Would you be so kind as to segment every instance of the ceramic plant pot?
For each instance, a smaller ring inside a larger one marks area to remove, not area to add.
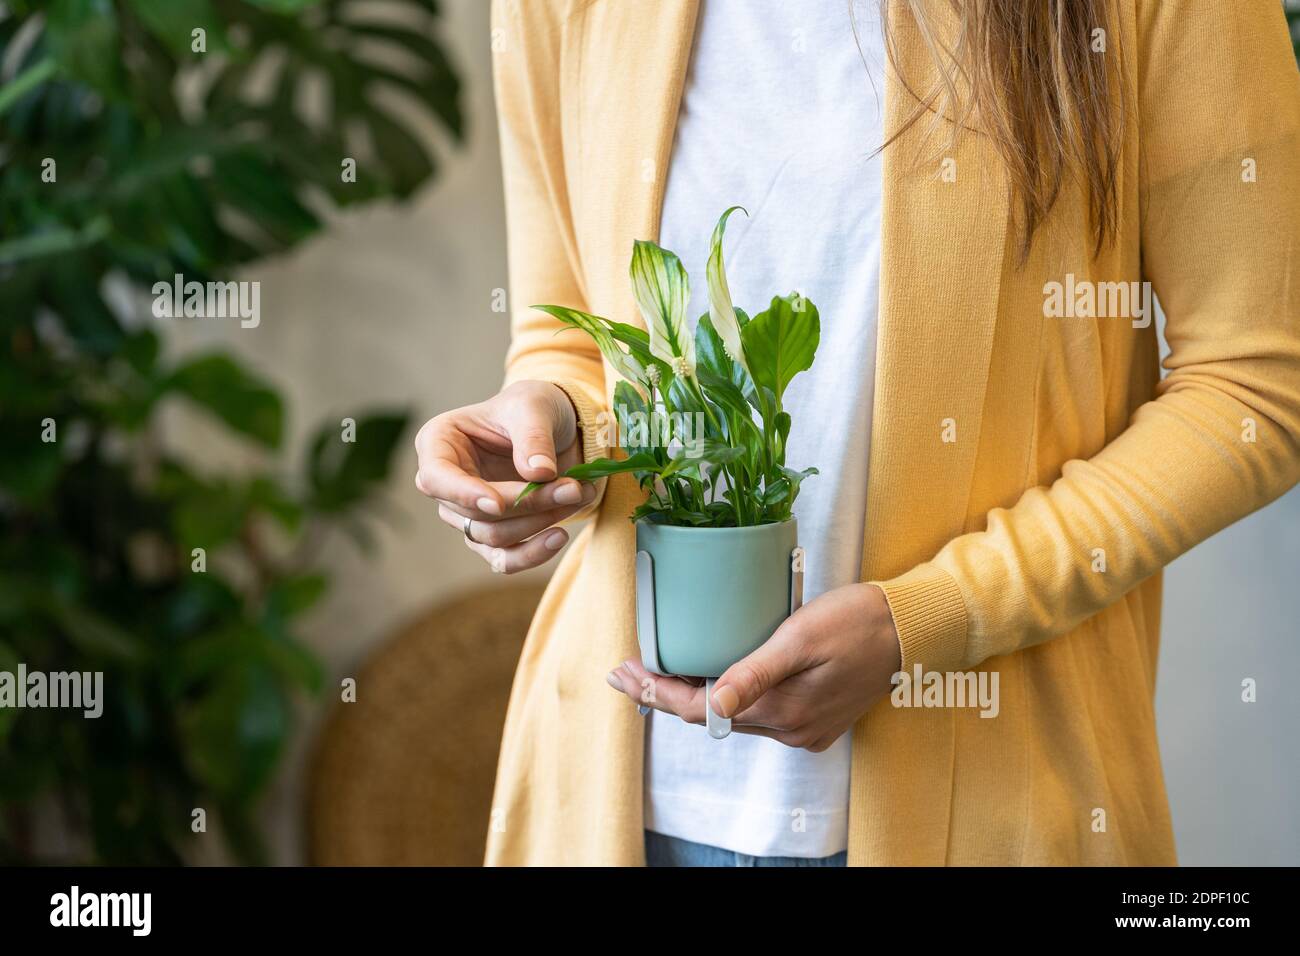
[[[697,528],[669,526],[644,518],[636,523],[637,615],[638,638],[643,666],[652,673],[709,678],[710,699],[713,679],[760,646],[801,603],[802,595],[803,552],[797,545],[797,522],[793,519],[781,523],[739,528]],[[709,710],[709,730],[716,737],[726,736],[730,725]]]

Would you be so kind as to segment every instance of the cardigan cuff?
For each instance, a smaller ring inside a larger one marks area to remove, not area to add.
[[[589,398],[586,388],[578,382],[570,379],[550,379],[549,381],[566,394],[575,410],[580,438],[582,443],[583,461],[587,463],[608,455],[610,450],[606,444],[608,414],[602,405],[598,406]],[[608,479],[603,478],[595,481],[596,496],[591,502],[569,517],[560,521],[559,525],[569,525],[583,521],[596,513],[603,502]]]
[[[607,455],[609,450],[604,441],[607,435],[606,422],[609,416],[602,407],[596,405],[587,396],[583,386],[571,380],[552,380],[550,381],[564,392],[575,409],[578,428],[582,443],[584,464]]]
[[[916,664],[924,671],[946,671],[959,667],[965,654],[968,620],[965,603],[956,581],[947,571],[928,563],[919,565],[901,576],[885,581],[870,582],[881,588],[892,614],[899,638],[902,673],[912,675]]]

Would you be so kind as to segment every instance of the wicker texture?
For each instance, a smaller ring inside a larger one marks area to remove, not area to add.
[[[368,660],[358,676],[356,702],[337,704],[325,724],[313,763],[309,801],[309,846],[314,865],[480,865],[483,859],[498,750],[511,683],[522,644],[543,588],[527,585],[482,590],[433,609],[384,645]]]

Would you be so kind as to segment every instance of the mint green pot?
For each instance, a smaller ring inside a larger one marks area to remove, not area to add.
[[[793,519],[782,523],[740,528],[696,528],[668,526],[644,518],[636,523],[638,636],[643,665],[654,673],[714,678],[764,643],[797,605],[802,575],[802,552],[797,552],[797,522]]]

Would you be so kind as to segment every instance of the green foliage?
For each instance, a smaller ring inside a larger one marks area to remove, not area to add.
[[[632,472],[649,498],[635,510],[633,518],[649,517],[667,524],[700,527],[748,526],[788,520],[802,481],[817,469],[787,469],[785,455],[792,420],[783,407],[784,392],[796,374],[811,367],[821,334],[817,307],[797,295],[773,298],[767,310],[751,318],[732,303],[722,261],[722,243],[730,208],[723,213],[714,231],[707,269],[711,311],[700,317],[693,340],[686,333],[684,316],[690,281],[676,256],[651,242],[636,242],[631,267],[632,284],[648,330],[643,330],[563,307],[537,306],[567,325],[590,335],[622,378],[613,394],[622,458],[603,458],[568,469],[565,476],[588,480]],[[520,494],[521,499],[540,485],[532,483]]]
[[[322,424],[297,470],[280,460],[286,412],[277,389],[226,354],[169,359],[144,303],[154,282],[224,280],[240,266],[292,247],[318,231],[331,207],[410,194],[435,171],[435,157],[390,104],[398,99],[461,138],[460,84],[436,36],[435,0],[394,0],[409,16],[369,20],[363,5],[324,0],[11,0],[0,8],[0,54],[10,79],[0,87],[0,367],[0,670],[104,672],[104,715],[94,720],[66,710],[0,708],[0,860],[33,861],[32,805],[58,806],[89,849],[89,863],[176,863],[192,838],[191,812],[202,807],[242,860],[265,861],[255,803],[278,764],[292,726],[296,694],[321,690],[322,668],[300,639],[301,616],[325,597],[329,581],[312,568],[323,538],[336,528],[368,541],[367,522],[408,419],[404,410],[361,413],[345,432],[339,413]],[[188,403],[261,451],[267,471],[203,475],[161,443],[156,415],[169,402]],[[344,181],[345,159],[356,159],[355,182]]]
[[[1295,0],[1284,0],[1285,11],[1298,64],[1300,66],[1300,3]]]

